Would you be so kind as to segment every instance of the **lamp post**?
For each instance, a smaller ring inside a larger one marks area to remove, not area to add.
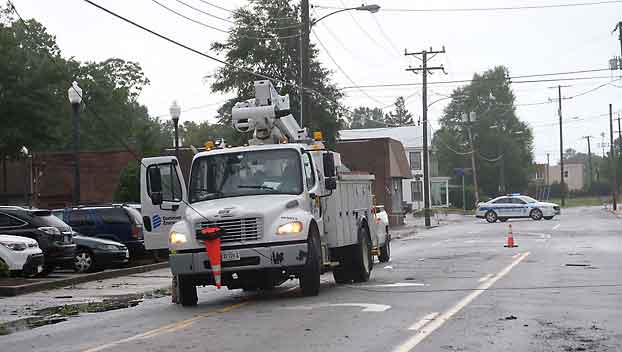
[[[80,107],[83,95],[81,89],[76,81],[74,81],[68,91],[68,98],[72,107],[73,115],[73,143],[74,165],[74,183],[72,201],[74,205],[78,205],[80,202]]]
[[[178,127],[179,119],[181,112],[181,107],[178,105],[177,101],[173,101],[173,102],[170,107],[170,113],[172,120],[174,124],[174,131],[175,137],[174,135],[175,140],[174,142],[175,150],[175,154],[179,162],[180,157],[179,152],[179,144]]]
[[[335,11],[323,16],[316,20],[310,22],[309,7],[309,0],[301,0],[301,20],[302,24],[300,52],[301,69],[300,108],[300,125],[303,126],[303,117],[308,119],[310,128],[312,121],[310,115],[310,104],[305,101],[307,94],[304,88],[309,88],[310,84],[310,49],[309,51],[310,41],[309,39],[310,35],[311,27],[326,18],[335,14],[347,11],[355,10],[358,11],[366,11],[374,14],[380,10],[380,6],[376,4],[368,5],[363,5],[356,7],[342,9]]]

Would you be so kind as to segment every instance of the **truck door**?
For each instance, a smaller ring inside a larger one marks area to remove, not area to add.
[[[143,216],[144,228],[144,240],[145,248],[149,250],[164,249],[168,249],[168,234],[173,224],[180,220],[184,211],[187,198],[187,191],[181,170],[178,162],[176,158],[171,156],[147,158],[142,159],[140,176],[141,184],[141,211]],[[151,192],[149,174],[148,170],[152,168],[159,168],[160,170],[162,189],[162,204],[158,205],[154,205],[150,196]]]

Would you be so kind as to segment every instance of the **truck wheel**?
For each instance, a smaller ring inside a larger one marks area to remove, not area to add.
[[[178,283],[179,293],[178,299],[182,306],[196,306],[198,301],[197,292],[196,286],[192,282],[185,278],[180,274],[177,279]]]
[[[530,213],[530,217],[534,220],[538,221],[542,219],[543,218],[543,214],[541,210],[536,208],[537,209],[533,209]]]
[[[354,252],[354,262],[355,264],[352,273],[353,277],[352,277],[355,282],[364,282],[368,281],[373,267],[373,259],[371,249],[371,244],[368,231],[365,226],[361,226],[358,232],[358,243],[355,247]]]
[[[302,274],[299,280],[302,291],[304,296],[315,296],[319,295],[321,270],[321,259],[320,261],[321,253],[319,239],[315,233],[311,233],[308,240],[308,249],[307,260]]]
[[[380,249],[380,254],[378,257],[379,261],[382,263],[388,262],[390,259],[390,237],[388,233],[387,232],[387,236],[385,242],[381,248]]]

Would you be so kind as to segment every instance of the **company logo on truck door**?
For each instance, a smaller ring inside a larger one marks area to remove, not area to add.
[[[152,217],[152,227],[155,229],[161,226],[162,223],[161,218],[159,214],[154,214]]]

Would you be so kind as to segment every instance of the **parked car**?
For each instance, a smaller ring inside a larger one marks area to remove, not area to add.
[[[128,262],[130,256],[127,247],[121,243],[101,238],[83,236],[78,233],[74,232],[73,237],[73,241],[77,246],[73,268],[77,272],[89,272],[97,270],[122,266]]]
[[[137,210],[126,206],[90,206],[88,207],[75,207],[55,210],[54,214],[72,227],[77,232],[84,236],[101,238],[110,240],[124,244],[128,249],[131,256],[142,254],[145,250],[143,236],[143,227],[141,215]]]
[[[0,233],[8,235],[22,236],[36,240],[44,255],[44,267],[41,274],[46,275],[52,272],[56,266],[61,266],[66,267],[74,262],[76,245],[72,241],[72,231],[70,227],[53,215],[50,210],[30,209],[18,207],[2,207],[0,210]]]
[[[380,254],[378,258],[380,262],[385,262],[389,261],[390,257],[390,241],[391,239],[389,231],[389,222],[388,215],[383,205],[374,206],[374,216],[377,232],[386,234],[386,239],[384,243],[380,248]]]
[[[29,276],[41,273],[44,268],[44,256],[36,240],[26,237],[7,235],[0,235],[0,262],[4,262],[7,266],[12,275],[20,275]]]

